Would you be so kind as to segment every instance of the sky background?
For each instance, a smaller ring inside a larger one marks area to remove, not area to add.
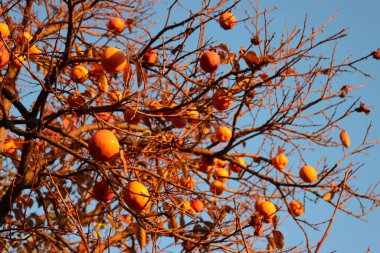
[[[357,1],[351,0],[344,1],[336,0],[266,0],[260,2],[260,9],[277,7],[268,15],[268,19],[272,19],[269,29],[279,35],[287,29],[292,30],[294,26],[302,26],[306,13],[308,17],[308,28],[320,26],[334,14],[335,17],[321,35],[326,37],[348,27],[348,36],[337,41],[336,61],[341,61],[351,55],[355,59],[366,55],[380,47],[380,41],[378,13],[380,9],[380,0]],[[366,78],[358,73],[348,73],[336,79],[337,90],[345,84],[356,85],[367,84],[366,88],[351,92],[348,98],[352,101],[360,96],[360,100],[371,107],[371,113],[368,117],[363,113],[351,115],[348,120],[343,120],[339,125],[347,130],[351,138],[351,147],[359,145],[369,123],[373,125],[370,135],[371,140],[380,139],[380,116],[379,109],[380,103],[379,94],[380,62],[371,58],[355,66],[372,75],[373,79]],[[378,241],[380,237],[380,209],[365,217],[365,221],[356,219],[345,214],[339,213],[330,231],[330,235],[325,242],[320,252],[338,252],[351,253],[366,252],[369,246],[372,252],[380,252],[380,245]],[[216,41],[215,45],[222,43],[227,43],[232,51],[238,52],[240,46],[249,44],[247,32],[248,22],[238,24],[231,33],[221,30],[216,21],[207,25],[206,39],[210,39]],[[365,162],[366,164],[357,174],[357,178],[353,183],[363,191],[380,180],[380,168],[378,168],[378,155],[380,151],[379,145],[370,150],[368,156],[362,155],[350,158],[349,162]],[[308,204],[303,218],[312,222],[327,220],[331,217],[333,210],[326,202],[320,201],[315,204]],[[286,246],[304,243],[304,239],[295,223],[287,222],[279,229],[284,233],[286,240]],[[244,12],[252,10],[247,0],[233,11],[239,21],[247,16]],[[157,12],[158,21],[155,27],[160,30],[165,19],[167,4],[162,4],[162,9]],[[189,16],[186,10],[176,10],[173,14],[173,18],[181,20]],[[179,1],[184,5],[196,11],[201,1]],[[322,238],[325,226],[321,231],[311,231],[311,241],[318,241]],[[324,154],[317,151],[307,155],[311,159],[319,160]]]

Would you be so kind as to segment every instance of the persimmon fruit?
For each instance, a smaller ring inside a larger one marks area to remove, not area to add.
[[[77,83],[82,83],[87,80],[89,72],[87,68],[86,67],[81,65],[77,65],[71,69],[70,76],[73,81]]]
[[[240,173],[243,169],[239,166],[233,163],[230,163],[229,165],[229,169],[234,172],[236,173]],[[236,162],[241,165],[241,166],[246,167],[246,163],[244,159],[245,158],[239,157],[235,159],[235,163]]]
[[[282,154],[279,154],[273,158],[272,159],[272,165],[277,169],[281,171],[285,169],[285,168],[288,164],[288,160],[286,155],[281,153]]]
[[[9,28],[7,24],[3,22],[0,22],[0,35],[4,38],[5,38],[9,37],[10,33],[10,32]]]
[[[231,94],[229,94],[223,90],[219,90],[215,92],[212,97],[212,104],[214,108],[220,111],[222,111],[226,110],[231,107],[233,103],[233,99],[231,98]]]
[[[225,126],[222,126],[217,129],[215,134],[218,141],[221,142],[228,142],[230,141],[232,137],[232,133],[230,129],[229,128]]]
[[[158,55],[156,51],[152,49],[149,50],[143,54],[142,61],[146,63],[152,64],[156,64],[158,61]]]
[[[229,176],[229,172],[226,169],[222,168],[217,168],[214,174],[215,179],[220,181],[220,182],[224,183],[228,180]]]
[[[297,201],[299,200],[294,200],[290,203],[289,204],[289,209],[292,214],[297,217],[302,215],[304,212],[304,207],[301,202]]]
[[[275,214],[277,210],[276,206],[270,201],[262,201],[259,207],[259,211],[264,217],[265,218],[270,218],[274,217]]]
[[[94,196],[96,200],[101,201],[108,201],[112,199],[114,195],[111,191],[109,186],[106,180],[104,179],[102,179],[102,180],[96,183],[93,187]]]
[[[213,181],[210,185],[210,190],[213,194],[217,195],[221,195],[224,191],[226,186],[225,185],[224,183],[218,180]]]
[[[90,154],[95,160],[103,162],[109,162],[116,158],[118,156],[119,152],[119,143],[117,139],[111,131],[104,129],[101,130],[97,131],[91,138],[88,145],[89,152]]]
[[[127,64],[127,60],[126,57],[123,52],[120,51],[120,49],[113,47],[107,47],[104,51],[102,57],[101,64],[103,69],[107,72],[111,74],[115,74],[121,71],[125,68]]]
[[[225,30],[229,30],[231,29],[237,24],[235,15],[234,14],[230,12],[227,12],[220,15],[219,22],[220,26]]]
[[[218,67],[220,63],[221,62],[220,57],[216,52],[212,51],[208,51],[208,52],[203,53],[200,59],[200,66],[203,71],[210,73],[215,72]]]
[[[190,202],[190,204],[192,208],[195,212],[199,212],[203,211],[204,207],[204,205],[202,201],[198,199],[192,199]]]
[[[305,182],[310,183],[316,180],[318,175],[316,170],[312,166],[306,165],[300,169],[299,174],[300,178]]]
[[[135,211],[140,211],[144,209],[148,206],[149,202],[150,195],[149,192],[145,186],[141,183],[137,181],[133,181],[129,183],[128,183],[126,187],[122,192],[123,198],[126,203],[128,207]]]
[[[123,32],[123,31],[125,27],[125,23],[120,18],[116,17],[109,21],[107,25],[107,29],[112,32],[119,33]]]

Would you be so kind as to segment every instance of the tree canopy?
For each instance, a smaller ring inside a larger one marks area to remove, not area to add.
[[[339,211],[360,219],[377,208],[380,202],[376,185],[363,189],[355,186],[354,178],[365,165],[351,160],[365,152],[379,141],[368,139],[371,126],[363,127],[361,143],[350,143],[349,131],[342,122],[356,114],[371,116],[369,106],[350,92],[365,85],[337,84],[335,80],[349,72],[366,79],[372,76],[357,65],[364,60],[380,60],[380,50],[369,50],[368,54],[355,58],[349,55],[342,61],[335,60],[336,42],[347,35],[344,29],[332,34],[322,33],[331,20],[311,29],[308,20],[291,30],[277,31],[270,27],[273,9],[260,9],[260,4],[250,1],[201,1],[189,5],[178,1],[170,1],[165,7],[154,1],[100,1],[68,0],[60,1],[6,0],[1,3],[0,36],[1,99],[0,122],[1,179],[0,198],[0,246],[3,251],[18,252],[160,252],[178,251],[189,252],[319,252]],[[335,210],[331,217],[319,221],[304,219],[311,202],[318,204],[325,202]],[[303,234],[302,244],[292,245],[285,242],[292,234],[281,229],[288,220]],[[212,32],[222,33],[240,43],[239,49],[214,39]],[[311,231],[321,229],[316,240],[310,238]],[[244,9],[244,16],[235,15],[237,9]],[[245,33],[237,32],[237,27],[244,27]]]

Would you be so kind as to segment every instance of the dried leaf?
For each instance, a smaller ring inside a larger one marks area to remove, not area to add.
[[[138,226],[136,237],[141,249],[143,249],[145,247],[146,243],[146,233],[145,229],[140,226]]]
[[[100,92],[104,92],[107,93],[108,91],[108,81],[107,77],[104,73],[100,75],[98,79],[97,85]]]
[[[146,76],[142,67],[141,63],[138,61],[133,62],[135,63],[137,78],[138,87],[140,88],[142,84],[145,84],[146,82]]]
[[[323,196],[322,198],[327,201],[328,201],[332,200],[334,196],[334,192],[326,192]]]
[[[276,245],[274,239],[274,238],[268,235],[266,236],[268,243],[267,248],[268,250],[272,250],[276,249]]]
[[[131,19],[127,19],[126,22],[127,27],[130,33],[132,33],[133,25],[133,20]]]
[[[228,53],[230,52],[228,46],[226,44],[222,43],[220,44],[215,48],[218,48]]]
[[[277,249],[282,249],[285,243],[285,240],[283,235],[280,231],[276,230],[273,230],[273,238],[275,245]]]
[[[340,139],[342,143],[343,146],[347,148],[351,147],[350,146],[350,138],[348,134],[345,130],[342,130],[342,131],[340,135]]]

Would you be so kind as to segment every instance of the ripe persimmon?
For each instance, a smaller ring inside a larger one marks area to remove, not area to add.
[[[119,18],[115,17],[109,21],[107,25],[107,29],[112,32],[119,33],[123,32],[123,31],[125,27],[125,23]]]
[[[199,170],[207,174],[208,174],[212,171],[213,167],[213,160],[210,156],[202,155],[201,155],[199,163]]]
[[[213,158],[213,164],[217,166],[217,167],[221,167],[224,168],[226,166],[227,162],[227,161],[217,158]]]
[[[110,190],[110,188],[106,180],[104,179],[100,180],[102,181],[96,183],[93,187],[94,196],[96,200],[101,201],[108,201],[112,199],[114,195]]]
[[[259,212],[260,213],[261,213],[260,208],[261,204],[266,200],[263,199],[260,199],[256,200],[256,201],[254,205],[255,209],[255,210]]]
[[[6,47],[1,43],[0,44],[0,67],[2,67],[6,65],[9,61],[10,59],[10,55]]]
[[[133,181],[129,183],[128,183],[126,187],[122,192],[123,198],[126,203],[128,207],[135,211],[140,211],[144,209],[148,206],[149,202],[150,195],[149,192],[145,186],[141,183],[137,181]]]
[[[237,165],[233,163],[230,163],[229,165],[229,169],[234,172],[236,173],[240,173],[242,170],[242,168]],[[241,166],[246,167],[246,163],[244,159],[245,158],[239,157],[235,159],[235,163],[236,162],[241,165]]]
[[[10,35],[10,31],[8,25],[6,23],[2,22],[0,22],[0,35],[4,38],[8,37]]]
[[[70,76],[73,81],[77,83],[83,83],[88,77],[89,72],[87,68],[81,65],[77,65],[71,69]]]
[[[190,177],[181,177],[180,181],[180,185],[190,190],[193,190],[196,184],[196,180],[194,178]]]
[[[299,172],[299,175],[304,182],[310,183],[317,179],[317,172],[312,166],[306,165],[302,167]]]
[[[200,67],[206,72],[211,73],[215,71],[218,67],[220,63],[220,57],[216,52],[212,51],[208,51],[208,52],[203,53],[200,60]]]
[[[297,217],[300,216],[304,213],[304,206],[299,201],[295,200],[294,200],[290,203],[289,204],[289,209],[292,214]]]
[[[276,206],[270,201],[264,201],[260,203],[259,210],[258,210],[264,217],[265,218],[270,218],[274,217],[275,214],[277,210]]]
[[[215,136],[216,134],[216,139],[220,142],[228,142],[230,141],[232,137],[232,133],[230,129],[229,128],[225,126],[220,126],[216,131]]]
[[[156,51],[152,49],[151,49],[144,53],[144,54],[142,58],[142,61],[146,63],[155,64],[158,62],[158,55]]]
[[[224,191],[226,186],[225,185],[225,184],[218,180],[213,181],[210,185],[210,191],[216,195],[221,195]]]
[[[232,103],[233,105],[233,100],[231,94],[229,94],[223,90],[219,90],[215,92],[212,97],[212,104],[214,108],[220,111],[222,111],[226,110],[231,107]]]
[[[224,183],[228,180],[229,176],[229,172],[226,169],[222,168],[217,168],[214,174],[214,177],[215,179],[220,181],[220,182]]]
[[[200,212],[204,209],[204,205],[202,201],[198,199],[192,199],[190,203],[190,205],[195,212]]]
[[[111,161],[117,157],[119,153],[119,143],[117,139],[111,131],[104,129],[98,131],[93,135],[88,144],[89,153],[94,159],[98,161],[107,162]]]
[[[105,71],[111,74],[115,74],[121,71],[126,67],[127,61],[127,60],[123,52],[122,52],[117,48],[113,47],[109,47],[104,50],[104,52],[102,56],[102,62],[101,60],[102,67]]]
[[[288,160],[286,156],[287,155],[280,153],[282,154],[279,154],[273,158],[272,159],[272,165],[277,169],[281,171],[285,169],[284,168],[288,165]]]
[[[227,12],[220,15],[219,22],[220,26],[225,30],[229,30],[231,29],[237,24],[235,15],[230,12]]]

